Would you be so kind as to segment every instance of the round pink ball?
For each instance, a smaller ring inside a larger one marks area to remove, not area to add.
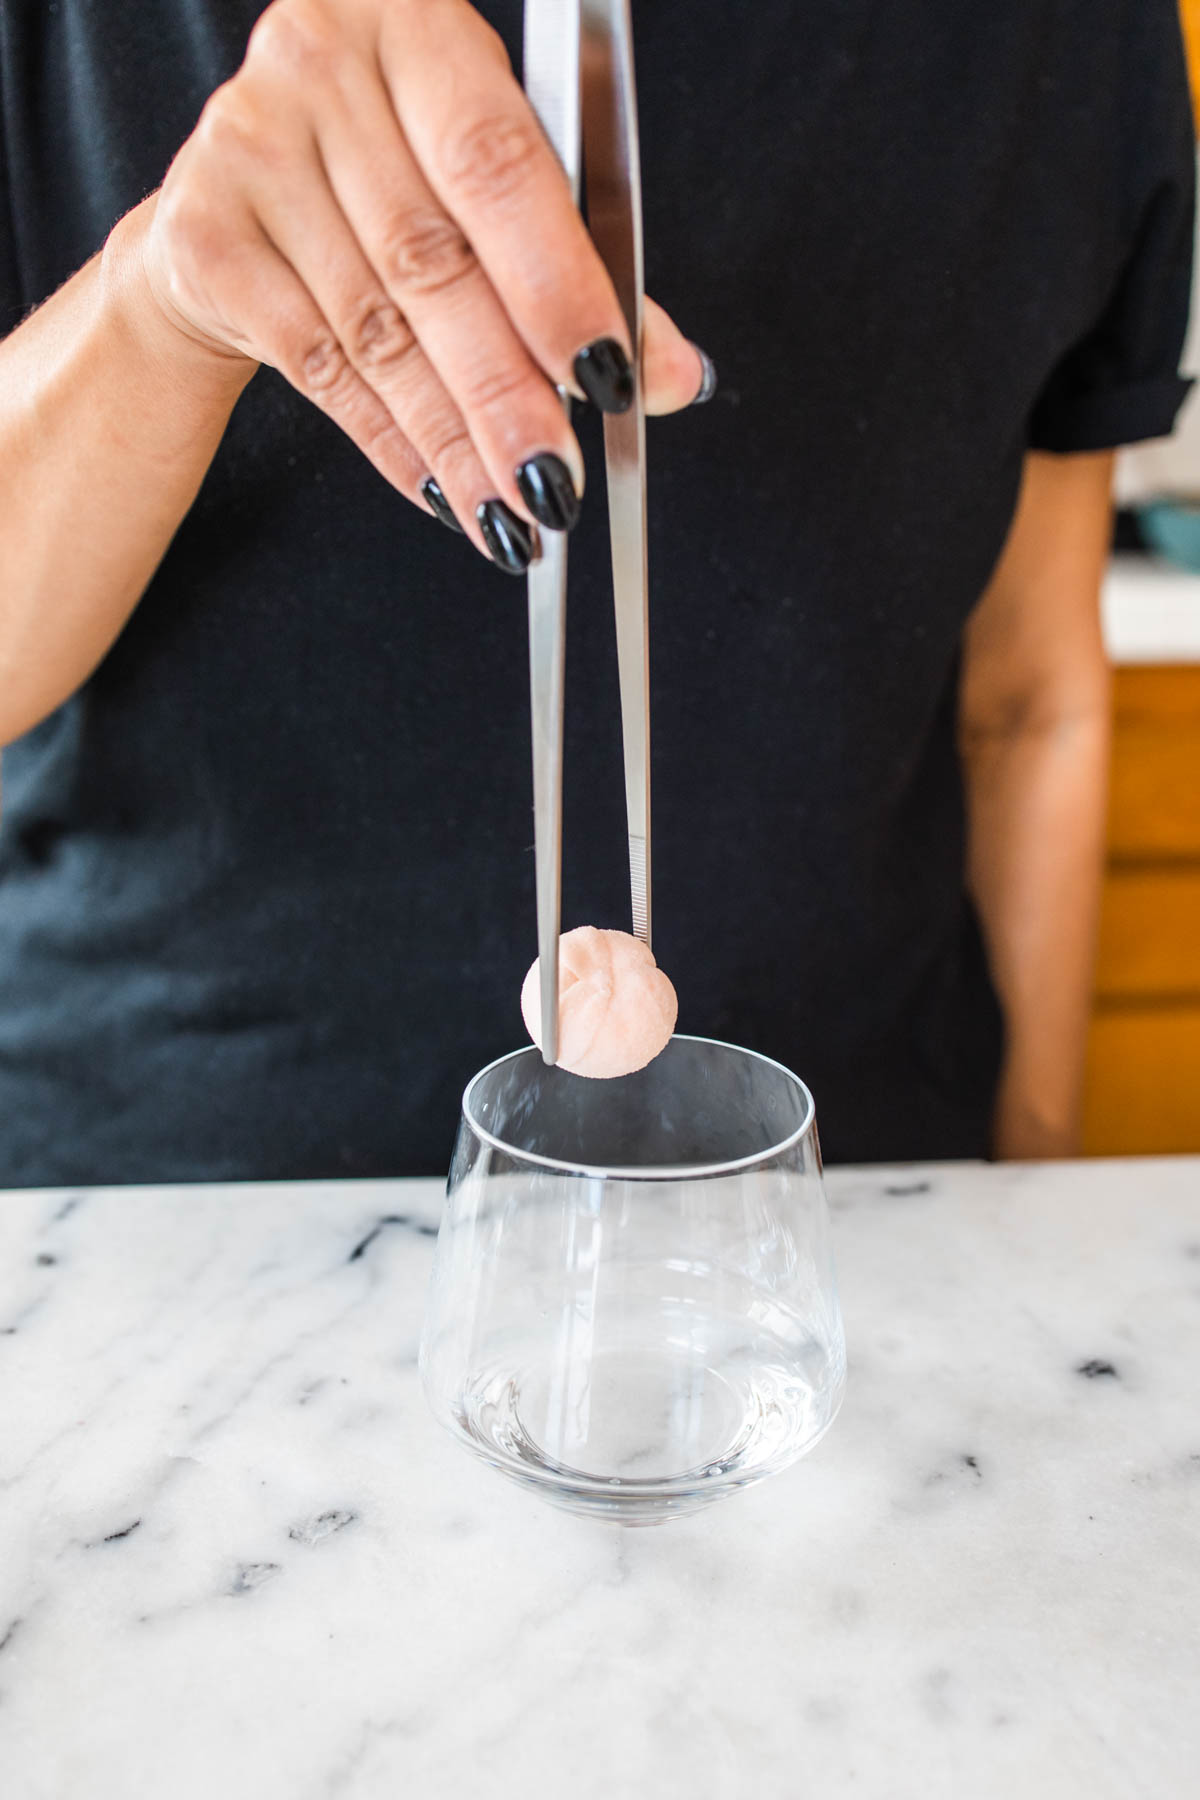
[[[675,1028],[678,1006],[675,989],[643,942],[624,932],[584,926],[565,933],[559,940],[559,1066],[580,1076],[605,1079],[633,1073],[646,1065],[663,1051]],[[530,967],[522,988],[521,1006],[525,1024],[535,1044],[541,1047],[540,958]]]

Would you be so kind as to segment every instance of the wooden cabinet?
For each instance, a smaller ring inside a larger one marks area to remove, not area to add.
[[[1093,1017],[1090,1032],[1084,1134],[1085,1149],[1093,1155],[1200,1151],[1200,665],[1148,665],[1117,668],[1115,680],[1114,740],[1108,835],[1109,844]]]

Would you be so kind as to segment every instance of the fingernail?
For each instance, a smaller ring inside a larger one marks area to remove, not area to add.
[[[718,384],[717,372],[711,359],[701,347],[693,342],[692,346],[700,359],[703,371],[701,385],[691,404],[694,406],[708,403],[716,393]]]
[[[578,385],[592,403],[605,413],[624,413],[632,405],[634,396],[634,374],[628,358],[619,342],[606,338],[597,340],[580,351],[574,360],[573,371]]]
[[[500,569],[513,575],[524,575],[538,550],[535,532],[498,498],[483,503],[476,509],[476,517],[490,555]]]
[[[539,523],[554,531],[571,531],[577,522],[580,514],[580,503],[570,471],[564,461],[554,453],[543,452],[527,460],[516,469],[515,478],[523,499]]]
[[[436,480],[431,475],[421,483],[420,491],[438,520],[446,526],[458,533],[462,534],[462,528]]]

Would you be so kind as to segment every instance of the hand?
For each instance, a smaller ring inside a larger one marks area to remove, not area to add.
[[[1082,1155],[1077,1106],[1049,1108],[1035,1094],[1030,1083],[1008,1067],[1001,1078],[993,1116],[993,1154],[998,1160],[1031,1161],[1036,1162],[1074,1158]]]
[[[551,384],[560,383],[607,411],[624,410],[632,397],[629,338],[619,303],[570,195],[565,176],[510,67],[499,37],[465,0],[273,0],[256,25],[240,72],[214,94],[166,177],[143,242],[143,268],[152,305],[179,331],[217,356],[271,365],[340,425],[380,472],[407,497],[461,529],[503,569],[520,574],[537,552],[536,525],[569,530],[577,517],[584,472],[579,447]],[[704,361],[661,309],[647,302],[644,368],[648,411],[668,412],[691,402],[704,384]]]

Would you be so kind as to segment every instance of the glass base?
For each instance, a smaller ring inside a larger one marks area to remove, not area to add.
[[[812,1386],[797,1380],[794,1368],[747,1367],[743,1377],[727,1364],[719,1371],[698,1360],[682,1371],[678,1347],[666,1353],[628,1348],[593,1356],[586,1387],[572,1393],[559,1376],[535,1365],[520,1373],[480,1371],[453,1411],[455,1433],[493,1468],[571,1512],[629,1525],[653,1525],[699,1510],[784,1468],[811,1449],[834,1421],[842,1397],[844,1374]],[[662,1469],[664,1443],[676,1447],[676,1468]]]

